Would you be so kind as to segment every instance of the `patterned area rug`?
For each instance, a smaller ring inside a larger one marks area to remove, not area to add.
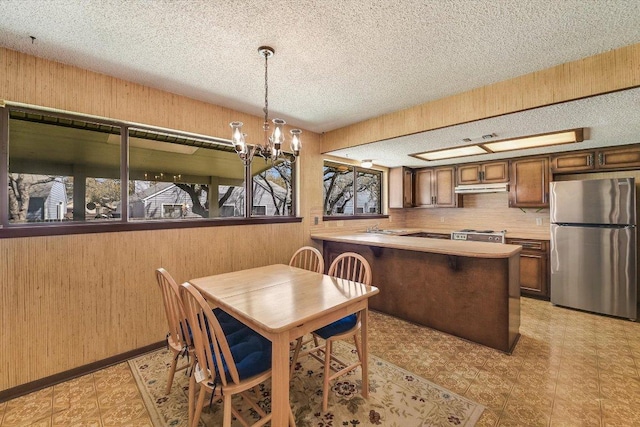
[[[291,382],[290,398],[298,427],[359,426],[379,425],[388,427],[433,426],[474,426],[484,409],[481,405],[453,393],[377,357],[370,355],[369,371],[370,389],[369,399],[363,399],[359,392],[361,386],[360,369],[336,380],[329,396],[329,412],[322,413],[322,364],[310,357],[303,358]],[[164,394],[171,357],[171,351],[163,349],[132,359],[129,363],[153,422],[155,426],[177,427],[187,425],[188,389],[188,378],[184,371],[177,372],[171,392],[168,396]],[[221,426],[222,422],[221,402],[214,402],[211,408],[205,407],[200,425],[209,426]],[[342,342],[336,342],[333,349],[342,360],[353,360],[357,357],[353,346]],[[261,386],[259,404],[267,408],[270,404],[270,381]],[[234,404],[242,406],[242,399],[238,398]],[[246,408],[247,418],[251,419],[250,410]]]

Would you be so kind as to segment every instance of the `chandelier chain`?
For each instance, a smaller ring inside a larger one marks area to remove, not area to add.
[[[264,121],[265,133],[268,129],[268,54],[265,53],[265,105],[264,109],[265,117]]]

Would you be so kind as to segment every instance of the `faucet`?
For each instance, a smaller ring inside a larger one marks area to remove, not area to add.
[[[367,232],[375,232],[381,230],[379,229],[379,225],[377,222],[376,224],[370,227],[367,227]]]

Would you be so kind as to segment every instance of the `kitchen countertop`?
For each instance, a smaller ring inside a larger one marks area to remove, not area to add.
[[[507,231],[505,237],[508,239],[522,239],[543,240],[550,241],[550,233],[548,227],[536,227],[543,230],[527,231]],[[395,235],[402,236],[417,233],[427,233],[450,234],[454,231],[457,231],[461,228],[457,228],[456,230],[440,228],[404,228],[400,229],[389,229],[391,235]],[[343,234],[348,232],[342,232]],[[347,233],[353,233],[352,231]]]
[[[311,238],[315,240],[331,241],[364,245],[377,247],[416,251],[477,258],[508,258],[520,252],[522,248],[518,245],[513,245],[479,242],[456,241],[452,240],[410,237],[401,234],[410,234],[416,232],[424,232],[424,230],[404,229],[395,231],[394,234],[383,234],[360,232],[322,233],[312,233]]]

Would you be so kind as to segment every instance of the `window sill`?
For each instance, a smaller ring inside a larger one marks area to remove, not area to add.
[[[265,224],[294,223],[302,221],[303,217],[270,217],[266,218],[251,218],[207,219],[164,221],[107,222],[99,223],[57,223],[53,225],[49,223],[37,223],[26,225],[17,225],[0,228],[0,238],[9,238],[66,235],[133,231],[156,230],[186,228],[233,226]]]
[[[389,215],[378,214],[368,215],[360,214],[362,215],[341,215],[323,216],[323,221],[330,221],[351,220],[355,220],[376,219],[385,219],[389,218]]]

